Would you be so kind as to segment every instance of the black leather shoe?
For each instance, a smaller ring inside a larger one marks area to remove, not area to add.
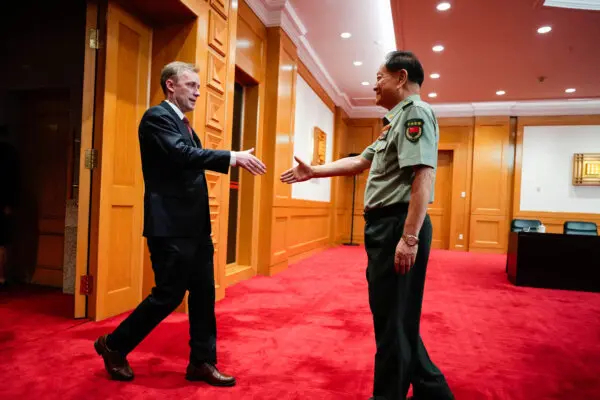
[[[190,381],[203,381],[213,386],[230,387],[236,384],[235,378],[231,376],[221,373],[218,370],[214,365],[205,362],[197,366],[191,363],[188,366],[186,372],[186,379]]]
[[[107,334],[97,339],[94,344],[94,347],[98,355],[102,356],[106,370],[112,379],[122,381],[130,381],[134,379],[134,374],[126,358],[116,351],[113,351],[108,348],[106,342]]]

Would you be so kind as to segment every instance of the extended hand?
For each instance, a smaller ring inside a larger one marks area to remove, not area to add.
[[[418,244],[413,246],[408,246],[402,238],[398,244],[396,248],[395,254],[394,261],[395,268],[397,273],[406,274],[411,269],[415,262],[418,249]]]
[[[311,166],[308,165],[301,160],[296,156],[294,156],[295,161],[299,163],[297,166],[288,170],[281,174],[280,179],[283,183],[287,183],[290,184],[298,182],[302,182],[310,179],[314,177],[314,172]]]
[[[236,166],[243,168],[248,171],[254,175],[263,175],[266,171],[266,167],[261,161],[252,154],[254,152],[254,148],[244,151],[236,152],[235,157]]]

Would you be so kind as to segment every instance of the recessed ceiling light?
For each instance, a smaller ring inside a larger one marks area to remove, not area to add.
[[[429,76],[433,79],[438,79],[440,78],[440,74],[436,73],[433,73]]]
[[[369,84],[370,83],[365,81],[361,83],[363,86],[368,86]]]
[[[440,45],[437,45],[432,48],[432,50],[435,52],[440,52],[444,50],[444,46]]]
[[[577,90],[574,88],[569,88],[564,91],[567,93],[573,93]]]
[[[434,93],[429,93],[429,95],[427,95],[431,98],[433,98],[437,97],[437,93],[432,92]]]
[[[361,66],[363,64],[362,61],[355,61],[352,63],[356,66]]]
[[[507,93],[503,90],[500,90],[495,93],[500,96],[501,96]]]
[[[545,34],[551,31],[553,29],[549,26],[543,26],[539,28],[538,28],[537,32],[541,34]]]
[[[351,33],[345,32],[343,34],[342,32],[340,36],[343,38],[346,39],[351,37]]]
[[[440,11],[446,11],[451,8],[451,4],[447,2],[441,2],[443,3],[439,3],[436,8]]]

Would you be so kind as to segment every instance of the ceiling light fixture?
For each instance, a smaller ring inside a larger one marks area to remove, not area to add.
[[[444,50],[444,46],[440,45],[436,45],[431,49],[435,52],[440,52]]]
[[[361,83],[363,86],[368,86],[369,84],[370,83],[365,81]]]
[[[451,4],[447,2],[441,2],[443,3],[439,3],[436,8],[440,11],[446,11],[450,9],[451,8]]]
[[[361,61],[354,61],[353,64],[355,66],[360,66],[364,63]]]
[[[507,93],[503,90],[500,90],[495,93],[499,96],[501,96]]]
[[[574,88],[569,88],[564,91],[567,93],[573,93],[577,90]]]
[[[433,98],[437,97],[437,93],[432,92],[434,93],[429,93],[429,95],[427,95],[431,98]]]
[[[345,32],[343,34],[342,32],[340,36],[345,39],[350,38],[352,36],[351,33]]]
[[[430,76],[430,78],[434,79],[438,79],[440,78],[440,74],[438,73],[432,73]]]
[[[537,32],[541,34],[545,34],[550,32],[553,29],[549,26],[543,26],[539,28],[538,28]]]

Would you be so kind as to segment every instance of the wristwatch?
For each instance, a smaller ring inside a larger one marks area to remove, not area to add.
[[[406,244],[410,247],[412,247],[418,244],[419,242],[419,240],[417,236],[412,235],[408,234],[404,234],[402,237],[402,238]]]

